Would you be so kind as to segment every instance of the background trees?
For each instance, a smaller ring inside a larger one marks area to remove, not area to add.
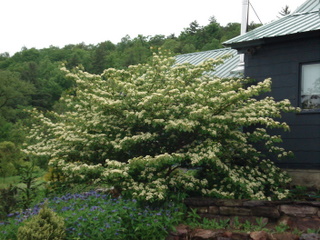
[[[91,73],[100,74],[107,68],[125,69],[130,65],[134,65],[148,62],[152,55],[151,47],[167,49],[174,54],[186,53],[214,49],[222,47],[222,42],[239,34],[240,30],[239,24],[235,23],[231,23],[223,28],[212,16],[207,26],[201,26],[194,20],[187,28],[183,30],[179,36],[172,35],[166,36],[162,35],[148,36],[140,35],[134,38],[125,35],[120,42],[115,44],[109,41],[102,42],[96,45],[88,45],[84,43],[66,45],[62,48],[52,46],[43,49],[25,48],[11,56],[7,53],[0,54],[0,141],[13,141],[18,148],[23,140],[24,132],[20,127],[22,119],[31,125],[23,109],[36,108],[45,112],[55,110],[63,111],[64,106],[57,102],[63,93],[70,90],[74,85],[74,81],[66,78],[65,73],[59,70],[63,63],[69,70],[79,66],[86,71]]]
[[[0,142],[0,176],[4,178],[8,176],[16,175],[18,170],[17,167],[22,161],[22,156],[20,152],[20,150],[15,144],[11,142],[3,141],[4,142]]]
[[[31,101],[31,96],[35,91],[34,85],[27,81],[21,79],[18,73],[5,70],[0,70],[0,117],[9,121],[14,122],[16,119],[20,107],[29,105]]]

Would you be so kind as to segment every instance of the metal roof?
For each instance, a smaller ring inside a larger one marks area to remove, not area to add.
[[[264,39],[283,36],[300,33],[320,30],[320,11],[319,13],[320,5],[320,0],[308,0],[303,4],[293,13],[270,23],[262,26],[244,34],[229,40],[223,43],[223,44],[227,46],[231,46],[235,44],[244,44],[248,42],[261,40]]]
[[[320,10],[320,0],[310,0],[305,2],[294,11],[293,14],[299,13],[310,12]]]
[[[238,75],[239,73],[232,71],[236,69],[240,61],[240,58],[236,50],[229,48],[222,48],[224,49],[219,49],[207,51],[191,53],[179,55],[176,56],[176,62],[179,63],[185,63],[187,62],[194,65],[197,65],[208,59],[216,59],[227,55],[231,56],[229,58],[225,59],[223,64],[217,66],[217,67],[214,72],[211,73],[212,75],[217,76],[223,78],[230,77],[234,77]]]

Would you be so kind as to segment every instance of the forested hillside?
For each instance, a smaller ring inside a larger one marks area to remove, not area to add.
[[[193,52],[223,48],[222,43],[227,40],[238,35],[240,31],[240,23],[230,23],[225,26],[221,26],[212,16],[207,26],[200,26],[195,20],[177,36],[172,35],[168,36],[161,35],[149,36],[140,35],[132,39],[128,36],[123,37],[119,43],[113,43],[107,40],[96,45],[87,45],[83,43],[67,45],[62,48],[53,46],[43,49],[25,48],[11,56],[7,53],[0,54],[0,142],[8,141],[13,143],[18,146],[23,142],[23,129],[19,128],[22,119],[25,124],[29,124],[24,109],[35,108],[42,110],[47,111],[59,108],[55,103],[64,91],[71,88],[73,83],[65,77],[64,73],[60,70],[62,62],[69,70],[79,65],[86,71],[91,73],[100,74],[105,68],[115,68],[120,69],[125,68],[130,65],[147,62],[152,54],[151,47],[167,49],[171,51],[174,55]],[[250,27],[253,28],[258,25],[252,23]]]

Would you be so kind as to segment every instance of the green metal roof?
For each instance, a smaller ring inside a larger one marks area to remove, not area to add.
[[[307,0],[305,3],[298,7],[296,11],[291,14],[270,23],[262,26],[244,34],[229,40],[223,43],[224,45],[228,46],[241,45],[245,45],[249,42],[256,41],[259,43],[259,41],[264,39],[283,36],[295,34],[320,30],[320,0]]]
[[[320,9],[320,1],[318,0],[310,0],[305,2],[294,11],[293,14],[300,13],[310,12],[315,11],[319,11]]]
[[[185,63],[187,62],[194,65],[197,65],[204,61],[208,59],[216,59],[227,55],[231,56],[225,60],[223,64],[217,66],[217,67],[214,72],[211,73],[212,75],[217,76],[223,78],[230,77],[234,77],[238,75],[239,73],[232,71],[236,69],[240,61],[239,54],[238,56],[237,50],[236,50],[229,48],[224,48],[222,49],[212,50],[208,51],[198,52],[186,54],[178,55],[176,57],[176,62],[179,63]]]

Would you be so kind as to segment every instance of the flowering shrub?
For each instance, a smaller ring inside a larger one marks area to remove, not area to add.
[[[127,196],[142,200],[153,201],[165,199],[172,194],[196,194],[226,198],[280,199],[287,196],[287,192],[282,187],[290,181],[289,177],[270,161],[269,155],[275,155],[281,158],[291,154],[276,145],[282,138],[277,135],[270,135],[267,129],[278,128],[289,131],[288,124],[274,120],[281,117],[281,112],[295,111],[288,100],[276,102],[271,96],[257,101],[254,97],[271,90],[271,80],[267,79],[254,85],[250,79],[224,79],[213,77],[211,73],[220,60],[209,60],[197,66],[189,64],[175,64],[174,59],[161,53],[155,53],[150,63],[131,66],[126,70],[107,69],[100,75],[90,74],[79,69],[72,71],[62,68],[76,83],[77,87],[60,98],[60,112],[50,112],[45,115],[33,110],[35,122],[30,132],[31,143],[26,147],[25,153],[50,157],[50,166],[62,172],[64,180],[89,181],[106,181]],[[263,151],[254,146],[264,146]]]

